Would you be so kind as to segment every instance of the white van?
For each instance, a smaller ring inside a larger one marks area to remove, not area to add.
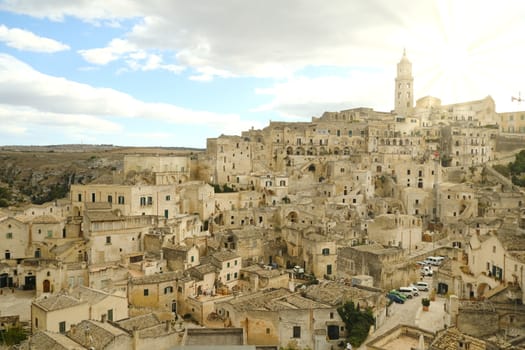
[[[433,256],[429,256],[431,257],[427,257],[426,260],[429,264],[436,266],[439,266],[442,262],[444,259],[444,257],[440,257],[440,256],[437,257]]]
[[[400,287],[398,290],[400,293],[404,295],[408,298],[412,298],[414,295],[413,289],[409,287]]]
[[[427,291],[429,290],[429,286],[427,282],[421,282],[421,281],[416,283],[416,288],[417,286],[418,290],[423,291]]]

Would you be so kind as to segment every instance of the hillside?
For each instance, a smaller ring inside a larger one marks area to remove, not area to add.
[[[109,145],[58,145],[54,146],[6,146],[0,147],[0,207],[30,203],[39,204],[66,196],[71,184],[104,183],[112,183],[122,178],[122,173],[124,156],[128,154],[173,155],[184,155],[201,152],[203,150],[178,148],[154,148],[120,147]]]

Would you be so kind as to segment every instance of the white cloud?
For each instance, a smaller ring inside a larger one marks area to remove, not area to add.
[[[69,50],[69,46],[55,40],[35,35],[34,33],[18,28],[9,28],[4,25],[0,25],[0,41],[5,43],[8,46],[24,51],[29,51],[50,53]]]
[[[135,71],[141,70],[141,71],[164,70],[175,73],[179,73],[184,70],[183,66],[172,64],[164,64],[162,55],[153,53],[149,53],[145,50],[139,49],[133,44],[126,40],[116,38],[112,40],[107,47],[91,49],[79,50],[79,54],[88,62],[97,65],[105,65],[111,62],[122,59],[127,63],[127,69]]]
[[[291,78],[267,88],[260,88],[256,90],[257,94],[272,96],[272,102],[257,107],[252,111],[266,111],[273,110],[279,112],[282,116],[291,118],[319,116],[323,111],[337,111],[357,107],[373,107],[377,110],[389,111],[393,102],[389,98],[392,94],[393,85],[384,84],[389,80],[389,75],[383,72],[374,72],[364,73],[357,71],[345,76],[326,76],[315,78],[311,78],[303,76]]]
[[[327,4],[315,0],[217,1],[151,0],[79,1],[6,0],[0,4],[0,9],[58,21],[70,15],[92,23],[117,24],[124,19],[134,18],[138,23],[120,39],[125,50],[119,51],[118,42],[112,41],[105,47],[80,52],[89,62],[99,65],[120,60],[131,70],[164,69],[180,73],[184,66],[192,80],[208,81],[216,77],[268,77],[289,82],[273,93],[274,99],[267,107],[294,114],[301,108],[306,112],[312,109],[307,103],[338,107],[336,102],[304,99],[303,103],[284,89],[311,67],[351,67],[367,74],[352,78],[359,87],[370,79],[365,75],[380,69],[391,69],[391,75],[384,74],[383,86],[376,91],[386,94],[380,97],[377,92],[357,100],[359,89],[353,89],[348,103],[387,109],[377,98],[390,99],[395,68],[403,47],[407,48],[414,70],[416,96],[433,95],[441,98],[445,104],[493,95],[497,104],[510,101],[510,95],[524,89],[520,73],[523,67],[521,50],[525,44],[525,3],[513,0],[497,3],[486,0],[433,0],[418,2],[407,0],[386,0],[364,1],[335,0]],[[324,95],[333,94],[342,100],[337,89],[318,92]],[[324,84],[312,78],[312,84]]]
[[[114,133],[122,131],[124,119],[134,119],[141,122],[158,123],[166,123],[176,125],[203,126],[216,128],[220,132],[231,129],[231,124],[235,125],[235,130],[240,133],[243,122],[237,114],[224,114],[188,109],[165,103],[148,103],[138,100],[127,94],[108,88],[99,88],[40,73],[28,65],[9,55],[0,54],[0,119],[3,125],[10,125],[13,131],[33,130],[44,127],[60,128],[65,134],[67,129],[79,132],[83,130],[88,133]]]

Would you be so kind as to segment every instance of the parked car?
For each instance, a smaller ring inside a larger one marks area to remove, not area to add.
[[[395,290],[392,290],[388,293],[396,295],[402,299],[404,300],[402,301],[406,301],[407,298],[408,297],[398,291],[394,289]]]
[[[416,287],[417,285],[418,290],[423,291],[427,291],[429,290],[429,286],[427,282],[425,282],[419,281],[421,282],[417,282]]]
[[[293,272],[297,274],[304,274],[304,268],[301,267],[297,265],[293,267]]]
[[[424,276],[431,276],[433,275],[433,271],[431,266],[423,266],[420,271],[421,275]]]
[[[415,296],[418,296],[419,294],[419,290],[416,285],[412,284],[413,285],[408,286],[408,288],[411,288],[413,292],[414,297]]]
[[[410,299],[413,298],[414,294],[414,292],[412,288],[410,287],[401,287],[397,290],[402,294],[406,296],[406,297]],[[418,295],[417,293],[416,295]]]
[[[400,297],[397,295],[392,293],[388,293],[387,296],[388,299],[396,303],[403,304],[404,304],[405,300],[404,300]]]

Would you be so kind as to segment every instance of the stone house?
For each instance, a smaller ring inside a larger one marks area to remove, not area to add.
[[[141,215],[162,216],[166,218],[170,218],[176,215],[179,211],[176,189],[176,185],[126,185],[104,184],[91,184],[87,185],[71,185],[70,191],[70,195],[73,211],[82,215],[83,211],[87,209],[86,203],[100,203],[109,204],[111,209],[118,209],[125,216]]]
[[[88,267],[88,273],[89,287],[106,291],[117,290],[126,292],[127,289],[129,270],[121,265],[120,263],[114,262],[107,262],[109,263],[97,264],[90,264]],[[70,283],[73,288],[74,284]]]
[[[438,206],[437,211],[440,221],[446,224],[454,223],[461,219],[469,219],[478,216],[478,200],[473,186],[465,184],[444,183],[440,183],[438,190]]]
[[[33,333],[42,330],[58,333],[64,333],[68,331],[71,326],[81,322],[81,321],[89,319],[89,312],[90,306],[87,301],[78,299],[72,296],[64,294],[55,294],[57,295],[45,296],[34,300],[31,305],[31,325]]]
[[[90,306],[89,315],[88,319],[99,321],[116,321],[128,318],[129,317],[128,308],[128,300],[126,294],[118,291],[110,293],[105,291],[95,289],[84,286],[78,286],[75,288],[70,290],[69,294],[76,297],[80,300],[88,302]]]
[[[64,290],[78,286],[88,286],[88,271],[86,262],[78,263],[64,263],[60,261],[52,260],[50,261],[42,261],[38,268],[35,271],[36,282],[35,286],[37,298],[44,293],[57,293]]]
[[[265,242],[264,238],[268,231],[265,229],[252,226],[248,226],[240,229],[227,230],[215,233],[215,240],[219,241],[219,246],[224,249],[229,249],[236,252],[241,257],[243,261],[250,260],[258,262],[265,257]]]
[[[525,239],[524,230],[514,226],[511,222],[504,225],[495,232],[485,235],[473,235],[466,250],[468,257],[468,267],[470,272],[476,277],[477,281],[472,284],[467,284],[466,289],[476,297],[484,295],[483,294],[488,287],[494,288],[501,283],[509,282],[518,284],[522,289],[525,275],[525,262],[523,258],[525,250]]]
[[[177,312],[177,279],[181,277],[180,272],[167,272],[163,273],[146,276],[130,278],[128,282],[128,300],[131,308],[130,315],[144,314],[148,310],[152,310],[173,312]]]
[[[289,274],[281,269],[271,269],[271,266],[262,267],[259,265],[255,264],[241,268],[240,273],[239,286],[242,291],[249,291],[256,292],[260,290],[265,289],[288,288],[290,283],[290,279]]]
[[[190,179],[191,162],[189,156],[158,156],[130,155],[124,155],[124,174],[128,175],[131,171],[153,173],[155,177],[155,184],[159,185],[184,183]]]
[[[305,271],[310,272],[316,276],[321,277],[323,276],[328,279],[333,278],[336,272],[336,268],[337,250],[335,241],[329,237],[316,232],[309,232],[308,230],[304,232],[304,236],[302,240],[303,248],[302,261],[303,259]]]
[[[220,285],[224,285],[231,289],[237,285],[242,265],[242,261],[240,256],[236,253],[231,251],[219,251],[212,254],[209,261],[213,265],[217,268],[217,280]]]
[[[152,313],[129,318],[112,323],[114,325],[126,331],[133,336],[133,344],[137,350],[142,349],[150,349],[165,350],[172,349],[176,345],[180,343],[184,335],[185,328],[181,322],[173,322],[169,320],[163,320],[158,316]]]
[[[72,340],[86,348],[91,349],[89,348],[108,350],[120,350],[133,349],[134,339],[128,332],[107,322],[102,322],[91,320],[84,320],[81,322],[72,326],[70,330],[67,332],[67,336]]]
[[[388,246],[397,246],[409,251],[416,250],[418,246],[421,246],[422,238],[422,219],[416,216],[399,214],[382,214],[369,221],[367,231],[369,240]]]
[[[293,293],[286,289],[278,289],[248,294],[222,302],[216,302],[216,309],[219,316],[234,327],[242,327],[246,335],[247,344],[262,346],[274,346],[283,347],[294,346],[302,348],[308,347],[318,349],[327,350],[336,345],[346,336],[345,326],[335,308],[328,305],[305,298],[297,293]]]
[[[142,251],[142,246],[143,234],[147,233],[150,228],[154,227],[157,223],[155,216],[128,216],[122,215],[118,212],[104,211],[91,211],[85,213],[83,226],[84,228],[84,236],[89,239],[86,248],[89,264],[95,264],[113,261],[119,261],[122,254],[128,254]]]
[[[198,248],[194,245],[177,245],[175,246],[164,246],[162,249],[163,254],[163,258],[167,261],[168,268],[172,271],[185,271],[200,264],[200,253]]]
[[[28,246],[30,246],[30,240],[31,238],[29,233],[30,221],[29,217],[5,217],[0,219],[0,234],[2,239],[0,239],[0,251],[2,260],[13,260],[27,258],[33,256],[33,252],[28,250]]]
[[[395,247],[387,247],[377,244],[361,245],[351,247],[343,247],[338,250],[337,259],[337,268],[336,277],[339,278],[349,279],[353,276],[363,274],[372,276],[374,281],[374,287],[376,287],[388,290],[407,285],[419,279],[419,271],[416,266],[405,258],[405,253],[401,248]]]

